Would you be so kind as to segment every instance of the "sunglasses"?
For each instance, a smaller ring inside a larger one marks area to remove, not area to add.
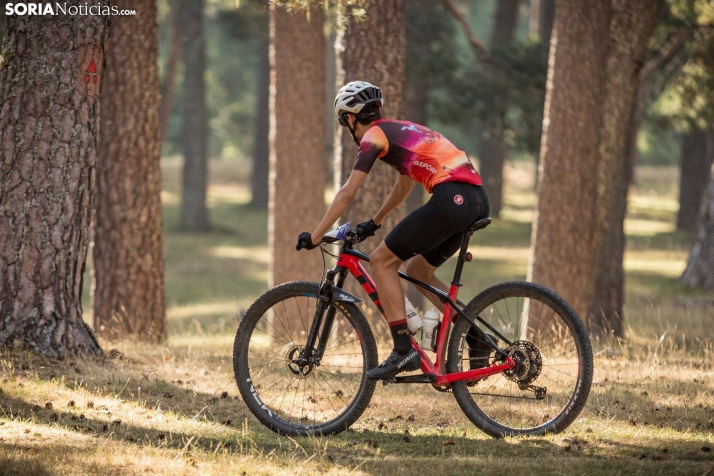
[[[348,116],[346,113],[342,115],[338,118],[338,120],[339,124],[344,127],[348,127],[349,123],[347,118]]]

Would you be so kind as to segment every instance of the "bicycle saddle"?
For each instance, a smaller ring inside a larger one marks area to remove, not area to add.
[[[485,218],[479,220],[475,222],[466,229],[466,234],[467,232],[470,236],[471,235],[476,231],[480,230],[486,227],[491,224],[492,220],[491,218]]]

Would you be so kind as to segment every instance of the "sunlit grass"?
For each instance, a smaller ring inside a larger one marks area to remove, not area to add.
[[[491,439],[479,431],[462,415],[451,394],[435,392],[427,386],[379,386],[366,412],[350,431],[328,438],[290,438],[277,436],[256,422],[241,401],[232,376],[230,335],[172,339],[163,347],[130,342],[101,344],[115,359],[107,361],[83,360],[51,361],[10,349],[0,352],[0,427],[0,467],[11,474],[243,474],[362,474],[383,475],[420,473],[424,475],[496,473],[501,475],[527,466],[529,474],[552,474],[555,467],[562,474],[704,474],[714,463],[712,454],[714,409],[710,401],[714,388],[711,360],[687,358],[681,351],[661,354],[658,350],[634,346],[627,358],[596,357],[595,381],[588,405],[578,420],[564,434],[535,438]]]

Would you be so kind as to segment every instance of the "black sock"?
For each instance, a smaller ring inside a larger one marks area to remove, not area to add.
[[[406,319],[389,323],[390,329],[394,343],[394,350],[400,355],[406,355],[412,347],[409,330],[408,328]]]

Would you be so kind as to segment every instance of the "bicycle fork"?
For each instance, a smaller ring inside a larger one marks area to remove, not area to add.
[[[326,272],[326,279],[322,282],[319,290],[318,301],[315,313],[304,348],[299,357],[300,363],[304,365],[310,364],[319,366],[333,328],[337,308],[330,305],[333,301],[362,302],[359,298],[355,297],[341,289],[347,275],[347,270],[343,268],[339,272],[337,284],[333,282],[338,273],[337,269]]]

